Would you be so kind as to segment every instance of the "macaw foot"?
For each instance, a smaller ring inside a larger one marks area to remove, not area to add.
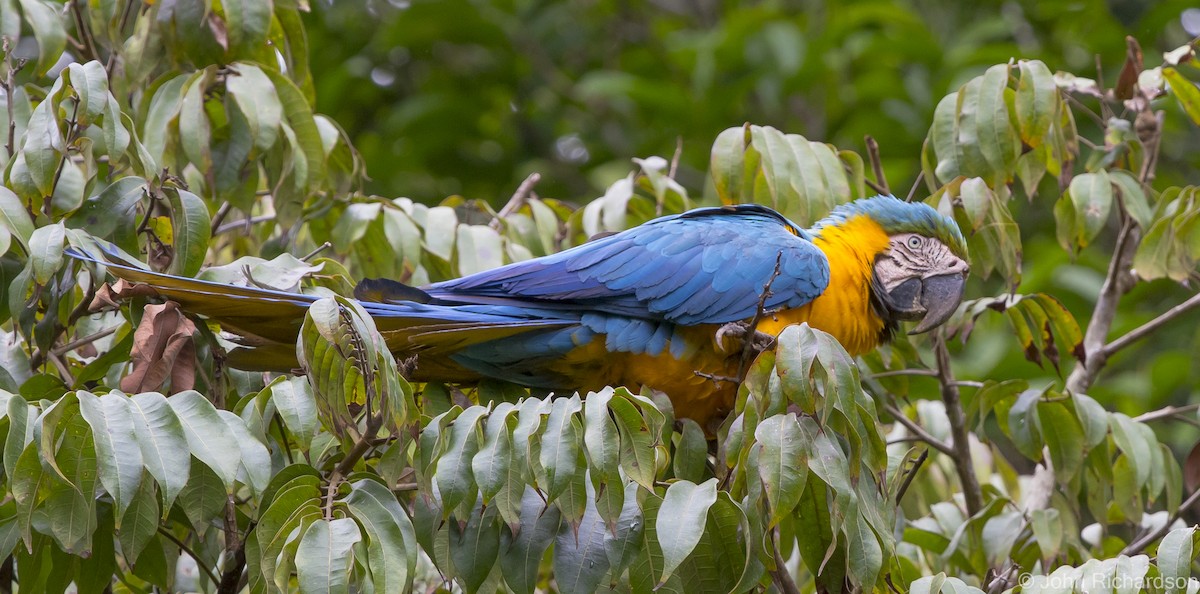
[[[726,353],[736,353],[748,348],[752,349],[755,354],[774,348],[776,341],[775,336],[758,331],[752,331],[748,322],[741,321],[724,324],[716,331],[716,341]]]

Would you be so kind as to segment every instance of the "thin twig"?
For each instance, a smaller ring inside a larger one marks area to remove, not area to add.
[[[897,376],[926,376],[935,377],[938,375],[937,371],[933,370],[917,368],[909,368],[905,369],[900,369],[884,371],[872,374],[871,377],[875,378],[879,378]]]
[[[1192,413],[1200,409],[1200,404],[1191,404],[1179,407],[1173,406],[1169,406],[1153,411],[1145,413],[1133,418],[1134,421],[1145,423],[1175,417],[1181,415]]]
[[[960,479],[968,515],[974,517],[983,507],[982,491],[974,469],[964,414],[957,385],[952,374],[949,353],[940,330],[934,337],[933,344],[938,366],[938,372],[942,395],[951,428],[952,447],[955,451],[953,457]]]
[[[1107,124],[1102,118],[1070,93],[1063,93],[1063,96],[1076,107],[1081,110],[1095,121],[1101,128],[1105,128]]]
[[[1179,519],[1181,515],[1194,505],[1200,498],[1200,489],[1197,489],[1182,503],[1178,509],[1173,512],[1165,523],[1158,528],[1143,535],[1132,542],[1121,551],[1121,555],[1130,556],[1137,554],[1167,533],[1174,522]]]
[[[210,225],[210,235],[216,235],[221,224],[231,209],[231,205],[228,201],[224,201],[213,216]]]
[[[534,172],[529,175],[518,187],[507,203],[506,203],[493,219],[489,225],[494,229],[499,229],[501,223],[505,218],[519,210],[526,202],[534,186],[540,181],[541,177],[540,173]]]
[[[14,77],[28,62],[24,59],[18,59],[16,65],[13,64],[11,52],[11,39],[7,36],[3,36],[2,47],[7,68],[7,72],[3,87],[5,92],[8,122],[6,149],[8,158],[12,158],[15,154],[15,134],[16,122],[14,112],[14,99],[13,95],[15,87]]]
[[[1101,350],[1102,357],[1107,358],[1116,352],[1139,340],[1183,314],[1200,305],[1200,292],[1180,304],[1175,306],[1153,319],[1116,339],[1104,346]]]
[[[918,174],[906,197],[905,202],[912,202],[918,189],[923,182],[925,173],[922,169]]]
[[[206,573],[213,584],[220,584],[220,580],[214,570],[210,567],[186,544],[163,526],[158,526],[158,532],[190,556],[202,570]]]
[[[114,334],[119,327],[116,326],[106,329],[84,337],[78,338],[58,347],[52,349],[51,353],[55,355],[62,355],[75,349]]]
[[[881,194],[891,195],[891,191],[884,175],[877,141],[872,136],[868,135],[865,138],[868,154],[875,177],[878,184],[877,189]]]
[[[755,313],[748,327],[748,336],[744,343],[737,376],[739,382],[744,381],[754,355],[755,347],[754,334],[757,330],[758,325],[765,316],[765,304],[772,294],[771,287],[774,281],[781,273],[781,267],[782,251],[777,256],[772,274],[764,285]]]
[[[301,258],[301,260],[307,262],[324,251],[332,246],[331,242],[327,241],[306,255]]]
[[[911,468],[897,492],[895,500],[898,505],[902,500],[918,472],[928,458],[928,448],[921,452],[919,456],[914,462]]]
[[[222,224],[213,235],[217,235],[243,228],[247,228],[252,225],[273,220],[275,215],[260,215],[257,216]]]
[[[683,141],[682,136],[677,136],[676,150],[675,151],[672,158],[668,174],[671,179],[675,179],[682,154],[683,146]]]
[[[99,60],[99,54],[96,48],[94,39],[84,20],[80,9],[78,0],[71,0],[70,7],[74,21],[84,48],[88,53],[90,58],[94,60]]]
[[[890,404],[883,404],[884,410],[894,417],[897,421],[912,433],[916,438],[932,447],[934,449],[951,457],[955,457],[956,453],[953,447],[932,435],[917,423],[906,416],[901,410]]]

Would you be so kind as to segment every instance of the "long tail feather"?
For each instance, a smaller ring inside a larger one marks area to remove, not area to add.
[[[251,287],[236,286],[149,271],[127,260],[118,253],[101,245],[103,258],[71,247],[65,252],[71,257],[105,266],[112,274],[129,282],[149,286],[160,296],[179,303],[184,310],[215,320],[227,330],[242,337],[242,342],[253,348],[230,358],[234,367],[271,370],[295,368],[294,347],[304,315],[317,296]],[[360,301],[365,310],[370,314],[391,350],[401,356],[415,354],[440,360],[467,346],[504,338],[531,331],[569,327],[578,322],[571,319],[546,319],[518,308],[507,307],[431,305],[405,301],[384,303]],[[438,368],[432,360],[427,367]]]

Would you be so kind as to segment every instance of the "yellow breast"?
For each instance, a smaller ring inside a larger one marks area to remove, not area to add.
[[[879,225],[866,216],[856,216],[835,227],[825,227],[813,241],[828,258],[830,270],[830,282],[823,294],[806,306],[779,312],[758,324],[758,331],[777,336],[786,326],[806,322],[811,326],[833,335],[852,356],[866,353],[879,345],[884,323],[873,310],[870,303],[871,282],[875,258],[889,247],[889,237]]]

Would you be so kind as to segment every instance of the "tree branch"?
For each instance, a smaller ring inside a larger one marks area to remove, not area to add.
[[[197,565],[209,578],[213,584],[221,584],[220,580],[214,570],[210,567],[186,544],[163,526],[158,526],[158,532],[178,547],[195,561]]]
[[[865,140],[869,158],[876,179],[877,185],[871,186],[882,194],[890,195],[891,191],[884,175],[877,141],[872,136],[866,135]]]
[[[938,378],[941,385],[941,392],[951,429],[953,457],[961,482],[968,515],[974,517],[983,507],[982,491],[974,469],[967,429],[958,387],[951,370],[949,353],[940,330],[933,338],[933,345],[938,367]]]
[[[1105,360],[1116,352],[1139,340],[1183,314],[1200,305],[1200,292],[1185,301],[1168,310],[1155,318],[1107,344],[1101,350],[1101,355]]]
[[[1121,555],[1131,556],[1138,553],[1163,536],[1170,530],[1170,526],[1186,511],[1194,505],[1200,498],[1200,489],[1197,489],[1181,504],[1179,508],[1172,513],[1164,524],[1160,527],[1143,535],[1132,542],[1121,551]]]
[[[502,220],[520,209],[526,202],[534,186],[540,181],[541,177],[540,173],[534,172],[529,175],[518,187],[507,203],[506,203],[493,219],[489,225],[494,229],[499,229]]]
[[[1144,423],[1171,418],[1186,414],[1192,413],[1200,409],[1200,404],[1190,404],[1180,407],[1172,406],[1168,406],[1161,409],[1145,413],[1133,418],[1133,420]]]
[[[1112,325],[1120,299],[1132,284],[1129,278],[1133,257],[1140,239],[1140,233],[1132,219],[1126,218],[1123,222],[1101,291],[1088,324],[1083,343],[1085,360],[1076,365],[1069,377],[1066,386],[1069,392],[1082,393],[1086,392],[1106,362],[1104,354],[1107,336]]]
[[[918,440],[927,444],[936,450],[951,457],[956,457],[957,453],[950,445],[937,438],[928,432],[916,422],[908,418],[903,412],[893,405],[889,404],[883,404],[884,410],[894,417],[898,422],[911,432]]]
[[[913,480],[925,462],[928,458],[928,449],[924,449],[914,462],[910,470],[905,477],[903,482],[898,490],[894,501],[899,504],[909,488]]]

